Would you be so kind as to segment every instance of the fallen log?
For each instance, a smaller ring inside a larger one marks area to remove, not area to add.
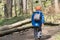
[[[31,19],[27,19],[22,21],[9,25],[12,26],[10,28],[17,26],[23,25],[27,23],[31,22]]]
[[[31,25],[33,24],[28,24],[24,25],[20,27],[15,28],[3,31],[0,31],[0,37],[11,33],[13,32],[20,31],[26,29],[34,27]]]
[[[24,25],[25,24],[27,24],[31,22],[31,19],[25,19],[27,20],[20,21],[16,23],[9,25],[7,25],[0,27],[0,31],[8,30],[9,29],[13,28]]]
[[[31,23],[31,19],[25,19],[27,20],[20,21],[16,23],[9,25],[7,25],[0,27],[0,31],[8,30],[13,28],[21,26],[26,24]],[[48,23],[47,23],[47,24],[51,25]],[[46,22],[45,23],[46,25]],[[55,23],[55,25],[56,25],[56,24]]]

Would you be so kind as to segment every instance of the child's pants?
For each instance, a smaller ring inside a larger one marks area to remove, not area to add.
[[[34,28],[34,34],[35,40],[36,40],[42,36],[42,31],[41,27],[37,27],[39,28]]]

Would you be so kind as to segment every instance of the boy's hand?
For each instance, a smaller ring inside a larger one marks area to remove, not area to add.
[[[44,27],[44,24],[42,24],[42,27]]]

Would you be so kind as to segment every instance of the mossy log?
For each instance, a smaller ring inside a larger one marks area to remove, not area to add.
[[[0,31],[2,31],[14,28],[21,26],[26,24],[31,23],[31,19],[25,19],[27,20],[20,21],[16,23],[9,25],[7,25],[0,27]]]

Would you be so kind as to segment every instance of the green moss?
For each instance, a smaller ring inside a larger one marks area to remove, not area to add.
[[[23,20],[31,17],[32,16],[28,15],[24,14],[26,15],[21,15],[18,17],[14,17],[10,19],[0,19],[0,26],[12,24],[16,22],[21,21]]]

